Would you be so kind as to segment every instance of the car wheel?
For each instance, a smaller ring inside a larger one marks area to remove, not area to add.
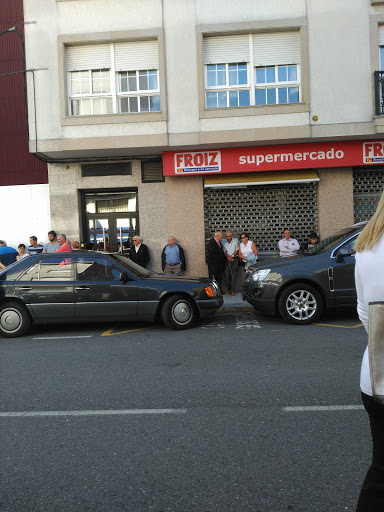
[[[309,324],[318,320],[322,313],[323,309],[323,301],[319,292],[313,287],[304,283],[298,283],[287,288],[281,295],[278,302],[278,309],[283,318],[288,321],[295,324]]]
[[[165,300],[161,312],[163,322],[168,328],[179,330],[190,328],[195,322],[197,316],[195,308],[190,299],[187,298],[181,295],[174,295]]]
[[[24,306],[16,302],[8,302],[0,305],[0,332],[2,336],[10,338],[22,336],[27,332],[31,324],[30,316]]]

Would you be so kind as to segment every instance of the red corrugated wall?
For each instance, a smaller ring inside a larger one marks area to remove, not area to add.
[[[23,74],[9,76],[0,76],[0,186],[11,185],[40,184],[48,182],[47,164],[39,160],[29,153],[24,107],[23,86]],[[0,36],[0,74],[8,73],[22,70],[22,56],[21,43],[16,33],[7,33]],[[0,0],[0,33],[23,21],[23,0]],[[24,34],[23,25],[18,25],[18,30]]]

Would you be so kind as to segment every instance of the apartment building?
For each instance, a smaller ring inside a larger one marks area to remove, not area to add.
[[[23,76],[23,51],[22,46],[24,26],[23,21],[23,0],[2,0],[0,14],[0,99],[1,103],[0,118],[0,215],[1,222],[0,238],[5,240],[8,245],[15,247],[20,243],[29,243],[29,236],[34,235],[44,241],[50,226],[48,176],[46,163],[37,159],[29,152],[26,107],[24,99]],[[15,30],[8,31],[15,26]]]
[[[205,241],[216,229],[247,230],[261,252],[273,252],[285,226],[290,228],[295,238],[305,242],[310,231],[318,231],[322,239],[338,229],[370,217],[384,185],[384,105],[380,71],[384,57],[384,0],[241,0],[237,2],[219,0],[24,0],[24,17],[37,23],[25,26],[27,68],[44,68],[28,84],[30,151],[48,162],[51,223],[71,237],[95,245],[105,236],[112,251],[138,233],[151,250],[153,269],[160,270],[160,253],[169,235],[175,235],[187,253],[189,274],[205,274]]]

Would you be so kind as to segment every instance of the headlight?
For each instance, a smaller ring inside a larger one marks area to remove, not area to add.
[[[257,281],[263,281],[271,271],[271,269],[262,269],[253,273],[252,278],[252,280]]]

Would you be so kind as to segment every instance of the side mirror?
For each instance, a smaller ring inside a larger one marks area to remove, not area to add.
[[[127,281],[131,280],[130,279],[128,274],[127,273],[127,272],[121,272],[119,276],[119,280],[123,282],[124,285]]]
[[[337,254],[335,259],[336,263],[340,263],[344,262],[344,257],[349,256],[354,256],[355,254],[355,252],[352,252],[348,253],[339,253]]]

